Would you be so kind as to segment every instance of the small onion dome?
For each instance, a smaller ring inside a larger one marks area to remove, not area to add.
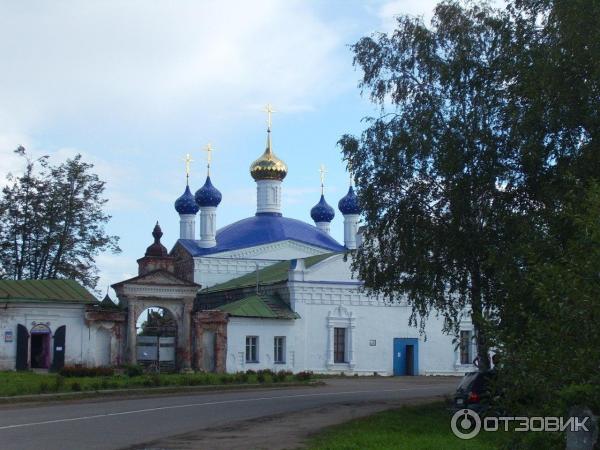
[[[250,167],[250,173],[254,180],[276,180],[281,181],[286,177],[288,169],[286,164],[273,153],[271,144],[270,129],[268,132],[267,146],[263,155],[253,162]]]
[[[147,257],[163,257],[168,256],[168,252],[166,248],[161,244],[160,240],[163,235],[162,231],[158,222],[157,222],[153,230],[152,235],[154,239],[154,243],[147,248],[145,255]]]
[[[198,207],[217,207],[220,203],[222,199],[222,195],[220,191],[214,187],[211,181],[210,176],[207,176],[205,183],[200,189],[196,191],[195,196],[195,201]]]
[[[352,186],[350,187],[347,194],[339,201],[338,206],[339,210],[341,211],[343,215],[355,214],[359,214],[361,212],[357,197]]]
[[[320,200],[311,210],[310,214],[315,223],[324,222],[331,222],[335,216],[335,212],[333,208],[325,201],[323,193]]]
[[[199,208],[196,203],[194,196],[191,192],[188,184],[183,194],[176,200],[174,205],[176,210],[179,214],[186,215],[194,215],[198,212]]]

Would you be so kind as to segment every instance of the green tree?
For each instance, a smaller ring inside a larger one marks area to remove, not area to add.
[[[508,86],[503,69],[511,60],[504,50],[511,39],[510,21],[506,13],[476,5],[465,6],[452,2],[437,5],[430,28],[420,18],[400,17],[393,35],[379,34],[361,39],[353,47],[355,64],[363,70],[360,86],[382,110],[381,117],[368,119],[369,125],[360,138],[346,135],[340,141],[346,159],[353,170],[366,224],[365,242],[357,252],[353,265],[368,289],[392,301],[406,298],[413,309],[412,324],[434,312],[444,315],[447,330],[456,331],[467,309],[476,328],[476,341],[481,368],[487,367],[491,336],[488,332],[499,295],[493,260],[500,245],[497,224],[498,212],[506,201],[507,191],[502,188],[511,173],[506,163],[512,156],[506,146],[507,132],[502,126]]]
[[[86,286],[95,289],[98,279],[95,257],[102,251],[119,252],[118,237],[106,234],[104,226],[111,218],[103,209],[107,201],[103,196],[105,185],[92,171],[93,165],[83,162],[80,154],[58,165],[51,165],[47,156],[32,161],[23,147],[19,147],[16,151],[26,162],[24,173],[19,176],[9,175],[7,185],[3,188],[0,200],[0,264],[2,276],[6,278],[19,279],[71,278],[79,281]]]
[[[506,376],[512,403],[519,402],[530,413],[543,412],[542,408],[560,408],[558,393],[575,385],[597,386],[600,339],[597,323],[600,311],[600,261],[598,252],[600,227],[600,101],[600,2],[588,0],[556,1],[546,0],[519,0],[509,6],[516,32],[511,52],[514,56],[513,63],[507,67],[511,79],[506,116],[512,129],[508,145],[517,150],[515,161],[521,169],[513,184],[516,194],[510,221],[505,224],[506,246],[512,259],[504,268],[501,283],[508,294],[502,310],[499,330]],[[600,405],[599,388],[587,397],[589,405]]]

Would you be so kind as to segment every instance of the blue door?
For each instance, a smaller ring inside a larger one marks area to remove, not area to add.
[[[398,376],[413,375],[418,375],[419,371],[418,364],[418,339],[414,338],[394,338],[394,362],[393,367],[394,375]]]

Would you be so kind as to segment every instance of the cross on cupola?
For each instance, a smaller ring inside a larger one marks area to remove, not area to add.
[[[264,111],[267,113],[267,120],[268,128],[268,132],[270,132],[272,123],[272,114],[276,112],[273,108],[273,107],[269,102],[265,107]]]
[[[264,110],[267,114],[267,141],[265,150],[263,154],[250,165],[250,174],[257,184],[257,215],[272,215],[281,216],[281,183],[286,176],[288,169],[286,163],[276,156],[273,150],[271,137],[272,115],[275,111],[270,103],[265,106]]]
[[[319,171],[320,173],[321,189],[321,193],[323,196],[324,192],[324,187],[325,175],[327,172],[323,163],[322,165],[321,163]]]
[[[210,167],[212,159],[212,153],[215,149],[212,146],[210,142],[203,149],[208,154],[206,155],[207,161],[207,175],[210,176]]]
[[[319,202],[312,208],[310,213],[312,218],[315,222],[316,227],[320,230],[328,234],[330,231],[330,224],[335,215],[334,209],[325,201],[324,194],[324,185],[326,170],[324,164],[321,164],[319,169],[321,186],[321,196]]]
[[[183,160],[185,162],[186,178],[186,182],[189,186],[189,180],[191,165],[192,162],[194,161],[189,153],[188,152]]]

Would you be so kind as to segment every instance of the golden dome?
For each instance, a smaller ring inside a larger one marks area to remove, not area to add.
[[[271,143],[270,128],[268,131],[267,146],[263,154],[250,165],[250,173],[254,180],[277,180],[281,181],[286,177],[288,169],[286,164],[273,153]]]

